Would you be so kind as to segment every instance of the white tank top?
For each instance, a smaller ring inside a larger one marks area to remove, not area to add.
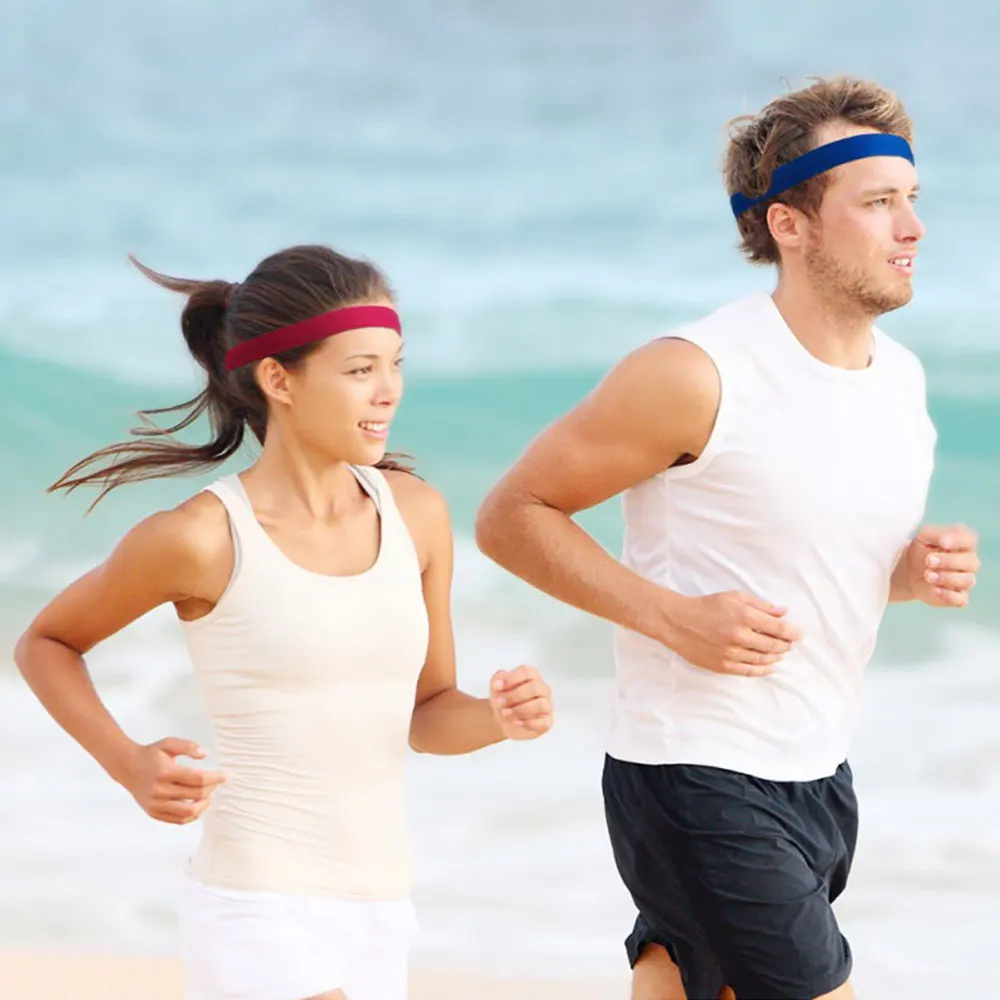
[[[664,471],[624,493],[624,563],[646,578],[689,597],[741,589],[789,609],[786,619],[800,628],[804,636],[768,678],[725,676],[695,667],[662,645],[626,629],[614,630],[617,692],[607,750],[617,759],[652,764],[689,763],[723,768],[772,780],[811,780],[832,774],[846,757],[860,710],[862,673],[872,653],[889,594],[890,577],[903,548],[924,514],[937,435],[927,413],[924,372],[915,355],[880,331],[873,332],[872,363],[864,370],[844,370],[820,362],[794,337],[768,293],[744,298],[673,334],[700,346],[714,361],[721,379],[721,403],[709,444],[695,462]],[[665,399],[663,419],[670,419],[670,401]]]
[[[425,659],[429,631],[417,553],[385,479],[376,469],[355,467],[351,470],[379,508],[381,529],[378,559],[365,573],[334,577],[309,571],[289,561],[257,521],[238,476],[228,476],[208,487],[227,508],[236,552],[234,576],[211,613],[183,627],[214,730],[218,766],[230,780],[217,788],[204,818],[203,837],[188,869],[195,878],[214,887],[319,895],[348,899],[393,899],[407,896],[411,883],[411,861],[403,779],[417,680]]]

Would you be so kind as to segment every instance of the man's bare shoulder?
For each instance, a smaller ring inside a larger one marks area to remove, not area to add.
[[[718,397],[719,377],[715,363],[707,351],[693,341],[685,338],[682,333],[664,335],[639,347],[621,361],[616,369],[624,376],[623,381],[630,381],[637,387],[654,391],[665,388],[669,390],[671,397],[694,401],[701,396],[706,396],[709,403]]]
[[[720,377],[715,364],[707,352],[696,344],[679,336],[666,336],[642,345],[622,359],[605,377],[583,404],[584,412],[589,411],[609,428],[646,428],[642,433],[651,438],[665,434],[698,441],[711,428],[717,413],[721,390]]]

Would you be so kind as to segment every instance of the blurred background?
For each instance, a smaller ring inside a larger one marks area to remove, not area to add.
[[[47,497],[43,489],[77,458],[124,435],[138,408],[181,402],[201,387],[177,327],[181,300],[147,282],[125,260],[130,250],[151,267],[187,277],[241,279],[262,256],[291,243],[322,242],[378,262],[397,289],[407,336],[408,389],[391,445],[418,457],[422,473],[448,495],[458,536],[456,620],[462,685],[480,694],[491,671],[525,661],[544,668],[557,691],[558,729],[536,745],[496,747],[465,759],[413,759],[409,787],[418,858],[419,962],[519,972],[621,974],[632,909],[614,873],[598,788],[612,677],[609,630],[509,579],[476,552],[470,533],[477,502],[537,431],[581,397],[629,349],[738,295],[772,286],[773,274],[742,263],[718,169],[727,120],[814,76],[850,71],[898,89],[914,119],[926,236],[912,304],[882,324],[924,358],[941,446],[928,520],[964,520],[980,531],[986,568],[967,612],[890,608],[870,680],[868,705],[853,761],[862,805],[862,836],[853,883],[838,910],[857,957],[856,983],[880,998],[979,995],[1000,926],[1000,680],[997,627],[1000,604],[1000,356],[997,337],[995,188],[998,7],[842,0],[835,4],[574,0],[288,0],[278,2],[0,0],[0,744],[0,950],[43,947],[172,953],[177,875],[199,832],[153,823],[40,710],[16,675],[9,654],[17,635],[54,591],[101,559],[133,522],[196,491],[208,478],[127,487],[84,517],[91,496]],[[211,738],[173,614],[164,608],[95,652],[89,661],[101,692],[134,739]],[[613,552],[620,545],[617,501],[583,518]]]

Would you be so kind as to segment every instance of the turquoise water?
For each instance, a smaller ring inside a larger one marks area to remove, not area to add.
[[[79,492],[70,498],[44,495],[44,488],[77,458],[124,435],[139,408],[172,404],[183,397],[178,388],[128,383],[92,372],[10,354],[0,357],[0,426],[17,428],[0,443],[0,458],[5,468],[20,470],[3,491],[7,517],[7,570],[1,577],[0,629],[10,633],[45,595],[45,585],[31,586],[31,579],[47,580],[47,568],[70,565],[80,568],[104,554],[126,526],[154,509],[180,501],[216,474],[121,488],[83,518],[94,493]],[[583,371],[445,374],[417,373],[409,379],[391,447],[416,457],[418,471],[446,494],[457,533],[470,537],[476,507],[500,475],[542,428],[578,402],[602,378],[602,368]],[[929,371],[930,409],[939,431],[939,462],[926,519],[941,523],[964,521],[979,530],[985,567],[972,604],[961,618],[989,626],[999,620],[1000,578],[989,569],[1000,557],[1000,398],[993,389],[1000,384],[1000,355],[946,355],[939,351],[924,358]],[[881,636],[880,659],[914,658],[928,653],[947,616],[896,608]],[[618,551],[621,525],[618,500],[612,500],[580,518],[611,551]],[[241,467],[254,458],[250,447],[226,469]]]
[[[900,89],[914,118],[927,236],[920,254],[914,302],[883,325],[924,358],[941,447],[928,518],[966,521],[981,533],[985,567],[971,607],[958,616],[914,607],[890,610],[878,649],[856,770],[867,789],[868,830],[846,914],[872,995],[891,996],[902,981],[914,998],[963,994],[962,970],[983,968],[977,943],[996,937],[1000,876],[996,844],[998,655],[995,628],[1000,608],[1000,347],[994,291],[1000,259],[993,234],[999,83],[994,67],[1000,8],[952,4],[677,4],[651,0],[515,2],[293,0],[285,5],[154,0],[141,5],[16,0],[6,5],[0,67],[0,635],[6,646],[53,591],[100,559],[130,523],[196,490],[206,477],[125,488],[84,518],[88,497],[45,496],[44,489],[74,459],[125,434],[133,410],[186,399],[198,386],[176,324],[180,303],[128,267],[127,252],[168,273],[240,279],[260,257],[288,243],[319,241],[378,261],[396,286],[406,326],[409,382],[391,446],[417,455],[421,471],[447,495],[459,537],[455,613],[464,684],[479,691],[490,670],[522,660],[538,662],[558,681],[562,721],[543,747],[495,749],[465,761],[415,761],[413,792],[425,929],[418,953],[442,961],[495,962],[485,943],[501,936],[510,966],[621,969],[620,936],[629,919],[602,832],[597,780],[610,673],[607,629],[507,578],[475,553],[470,528],[480,499],[539,429],[575,403],[631,347],[773,280],[741,262],[717,169],[725,121],[809,75],[854,70]],[[11,724],[0,732],[7,773],[0,780],[0,942],[171,949],[170,880],[190,839],[149,825],[46,721],[17,683],[0,657],[0,688]],[[101,690],[137,736],[204,734],[204,719],[170,615],[154,615],[91,659]],[[581,518],[614,551],[621,528],[614,501]],[[116,902],[94,915],[93,893]]]

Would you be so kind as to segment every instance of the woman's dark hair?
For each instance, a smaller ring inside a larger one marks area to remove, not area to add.
[[[196,397],[174,406],[138,412],[142,425],[130,431],[138,439],[107,446],[77,462],[49,487],[49,492],[62,489],[69,492],[81,486],[101,486],[95,505],[112,489],[125,483],[203,471],[227,460],[241,448],[247,427],[262,445],[266,435],[267,403],[255,380],[253,364],[228,372],[224,362],[226,351],[237,344],[340,307],[393,297],[386,278],[373,264],[344,256],[325,246],[306,245],[284,249],[262,260],[243,283],[181,279],[154,272],[130,255],[131,262],[157,285],[188,296],[181,318],[181,328],[190,353],[207,374],[207,385]],[[196,422],[204,413],[208,418],[213,436],[206,444],[187,444],[171,437]],[[295,370],[322,342],[315,342],[273,355],[286,369]],[[396,456],[385,456],[376,468],[413,470]],[[183,414],[171,426],[158,427],[151,418],[165,414]]]

